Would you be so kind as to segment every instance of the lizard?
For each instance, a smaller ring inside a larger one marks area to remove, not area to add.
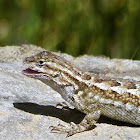
[[[57,126],[52,126],[52,131],[65,132],[67,133],[67,136],[69,136],[91,129],[97,122],[101,115],[104,115],[113,119],[130,123],[137,125],[140,125],[140,84],[136,84],[132,81],[122,82],[117,80],[109,79],[102,79],[98,76],[94,76],[88,73],[84,72],[80,70],[70,62],[64,58],[50,51],[45,50],[35,55],[25,58],[24,62],[30,66],[21,72],[26,76],[37,79],[49,86],[60,94],[65,101],[69,103],[73,106],[78,110],[86,114],[83,120],[79,124],[75,124],[74,122],[69,123],[68,125],[64,125],[60,124]]]

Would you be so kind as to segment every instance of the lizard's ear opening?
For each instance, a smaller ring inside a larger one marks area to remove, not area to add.
[[[53,75],[55,79],[56,78],[60,76],[60,72],[59,71]]]

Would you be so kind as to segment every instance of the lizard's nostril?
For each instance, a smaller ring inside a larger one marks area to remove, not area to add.
[[[35,58],[34,60],[34,57],[27,57],[26,59],[25,57],[24,63],[34,62]]]

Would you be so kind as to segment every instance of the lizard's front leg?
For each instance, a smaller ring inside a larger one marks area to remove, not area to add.
[[[78,133],[91,129],[98,119],[99,119],[100,115],[100,110],[95,110],[97,111],[94,111],[90,113],[87,114],[81,122],[82,123],[76,124],[72,122],[67,125],[58,124],[58,126],[52,126],[49,128],[52,128],[51,132],[64,132],[68,133],[67,137],[75,134]]]

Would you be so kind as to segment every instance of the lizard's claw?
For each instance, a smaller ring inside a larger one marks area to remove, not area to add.
[[[67,133],[67,137],[74,135],[76,133],[77,133],[81,132],[80,127],[80,126],[72,122],[67,125],[58,124],[57,126],[52,126],[48,127],[51,128],[51,132],[54,133],[64,132]]]
[[[73,108],[71,109],[75,108],[73,107],[67,103],[65,102],[61,102],[63,103],[58,103],[56,106],[56,108],[63,109],[68,109],[66,110]]]

